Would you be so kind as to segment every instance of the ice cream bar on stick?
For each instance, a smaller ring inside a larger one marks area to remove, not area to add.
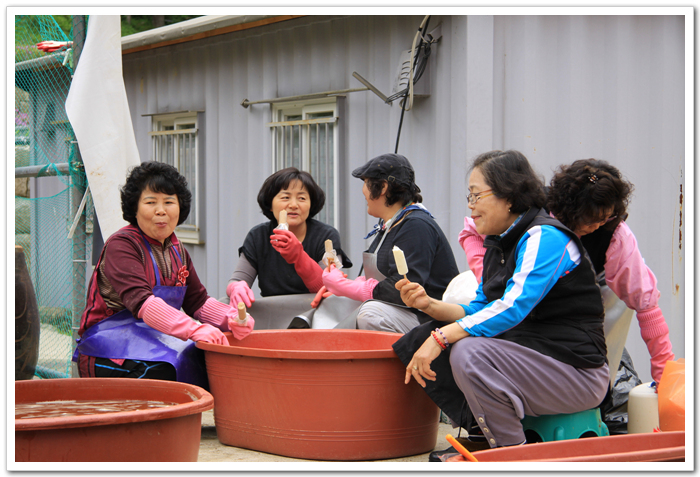
[[[281,210],[279,214],[278,226],[274,228],[284,230],[289,230],[289,227],[287,221],[287,214],[286,210]]]
[[[330,267],[332,263],[333,265],[334,261],[333,255],[334,257],[333,243],[331,239],[327,239],[325,242],[325,250],[328,262],[328,266],[330,270]]]
[[[245,305],[243,302],[239,302],[237,306],[238,310],[238,322],[241,326],[245,326],[247,323],[247,313]]]
[[[395,260],[397,268],[398,273],[407,279],[406,274],[408,273],[408,269],[404,254],[402,250],[395,245],[392,250]]]

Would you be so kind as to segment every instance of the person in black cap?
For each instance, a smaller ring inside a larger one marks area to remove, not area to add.
[[[363,255],[364,275],[354,280],[345,279],[341,271],[332,266],[323,273],[324,286],[335,295],[348,297],[363,303],[357,315],[357,328],[405,333],[421,323],[428,321],[429,317],[419,310],[406,307],[402,302],[399,291],[394,286],[403,276],[399,275],[392,250],[396,246],[403,251],[408,267],[407,278],[422,285],[430,297],[440,299],[451,280],[459,273],[453,253],[447,239],[434,218],[422,204],[420,189],[415,182],[415,173],[409,161],[403,156],[395,154],[382,154],[353,171],[352,175],[364,181],[363,191],[367,204],[369,215],[379,218],[379,222],[365,238],[375,237],[369,248]]]

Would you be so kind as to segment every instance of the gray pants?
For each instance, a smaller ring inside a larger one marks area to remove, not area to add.
[[[608,386],[609,374],[607,365],[597,368],[577,368],[512,342],[493,338],[467,337],[455,343],[450,354],[450,362],[456,383],[464,394],[475,420],[483,432],[491,447],[496,447],[520,444],[526,440],[520,420],[526,415],[532,416],[573,413],[593,408],[599,405],[605,396]]]
[[[396,306],[391,304],[376,300],[368,300],[361,305],[357,317],[357,328],[363,330],[390,331],[388,332],[406,333],[420,324],[416,315],[409,309]]]

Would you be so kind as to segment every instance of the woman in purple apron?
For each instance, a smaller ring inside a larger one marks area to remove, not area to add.
[[[255,322],[250,315],[244,323],[239,322],[237,308],[224,304],[209,296],[199,279],[187,251],[174,234],[175,227],[185,220],[190,211],[191,197],[185,178],[172,166],[156,162],[146,162],[132,169],[121,192],[123,217],[130,223],[109,237],[105,244],[89,285],[86,307],[81,318],[78,343],[74,357],[81,377],[118,377],[174,380],[208,387],[202,352],[194,346],[196,341],[228,345],[224,332],[231,331],[235,339],[244,339],[252,330]]]

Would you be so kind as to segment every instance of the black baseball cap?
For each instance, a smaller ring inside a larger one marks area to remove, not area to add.
[[[352,175],[357,178],[364,178],[384,180],[388,182],[394,182],[407,187],[415,184],[415,173],[411,164],[404,156],[396,154],[388,153],[375,157],[363,165],[353,170]]]

